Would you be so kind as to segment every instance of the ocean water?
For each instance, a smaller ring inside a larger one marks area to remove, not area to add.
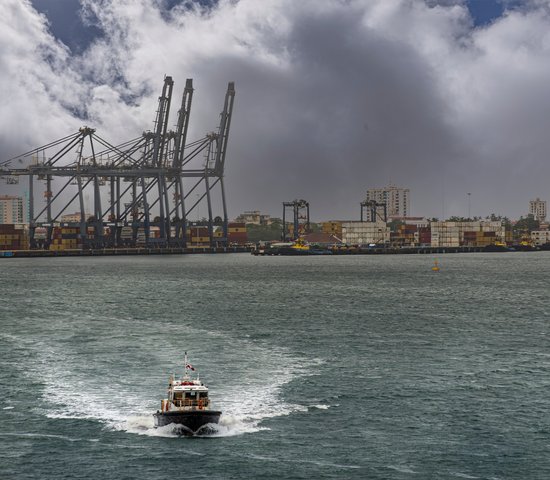
[[[0,478],[5,479],[256,479],[550,479],[550,252],[440,255],[441,272],[432,272],[433,256],[254,257],[248,254],[38,259],[5,259],[0,262]],[[210,388],[212,403],[224,412],[214,435],[206,437],[179,437],[168,427],[153,429],[152,413],[159,408],[171,372],[181,374],[184,350]]]

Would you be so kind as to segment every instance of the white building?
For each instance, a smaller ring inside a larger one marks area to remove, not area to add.
[[[342,243],[349,245],[386,244],[390,242],[390,228],[385,222],[370,222],[350,221],[348,222],[342,222]]]
[[[548,230],[540,230],[538,231],[532,231],[531,233],[531,237],[532,241],[535,246],[540,246],[545,244],[550,243],[550,231]]]
[[[407,188],[402,188],[391,185],[383,188],[371,188],[367,190],[366,201],[374,201],[378,203],[386,203],[387,217],[405,217],[409,216],[410,210],[410,190]],[[367,210],[367,220],[372,222],[370,209]]]
[[[535,220],[541,221],[545,221],[546,217],[547,205],[547,201],[540,200],[537,196],[536,200],[531,200],[529,203],[529,214],[532,214]]]
[[[23,200],[21,197],[2,195],[4,196],[0,196],[0,224],[20,224],[24,222],[23,211]]]
[[[261,225],[270,225],[272,222],[270,215],[262,214],[258,211],[246,211],[239,215],[235,220],[236,223],[241,223]]]
[[[79,223],[81,220],[81,216],[80,212],[75,212],[77,213],[69,214],[65,214],[60,217],[60,222],[75,223]],[[93,215],[89,213],[85,213],[84,218],[85,221]]]

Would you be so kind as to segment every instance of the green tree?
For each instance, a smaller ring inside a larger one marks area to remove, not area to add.
[[[494,222],[498,221],[503,222],[506,229],[509,230],[511,229],[511,222],[509,218],[505,216],[494,214],[496,213],[491,213],[490,215],[486,217],[486,221],[487,220]]]
[[[529,214],[525,217],[521,217],[513,226],[513,230],[515,234],[522,234],[529,233],[532,231],[539,229],[539,221],[535,219],[533,214]]]
[[[248,240],[251,242],[257,243],[261,241],[280,241],[282,234],[282,226],[280,222],[274,221],[269,225],[265,225],[247,224],[247,232]]]

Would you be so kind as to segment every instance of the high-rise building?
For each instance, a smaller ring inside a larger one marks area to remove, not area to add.
[[[410,208],[410,190],[407,188],[401,188],[393,185],[382,188],[371,188],[367,190],[366,202],[374,201],[380,204],[385,203],[387,215],[389,217],[405,217],[409,216]],[[369,209],[367,212],[367,221],[374,221],[375,219],[370,219],[371,213]]]
[[[532,214],[535,220],[541,221],[545,221],[546,217],[547,205],[547,201],[540,200],[537,196],[536,200],[531,200],[529,203],[529,214]]]
[[[23,200],[21,197],[2,195],[0,197],[0,224],[20,224],[24,222],[23,218]]]

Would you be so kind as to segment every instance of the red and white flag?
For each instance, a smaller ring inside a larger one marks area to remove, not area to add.
[[[190,364],[186,364],[186,367],[185,368],[190,370],[195,371],[195,368]]]

